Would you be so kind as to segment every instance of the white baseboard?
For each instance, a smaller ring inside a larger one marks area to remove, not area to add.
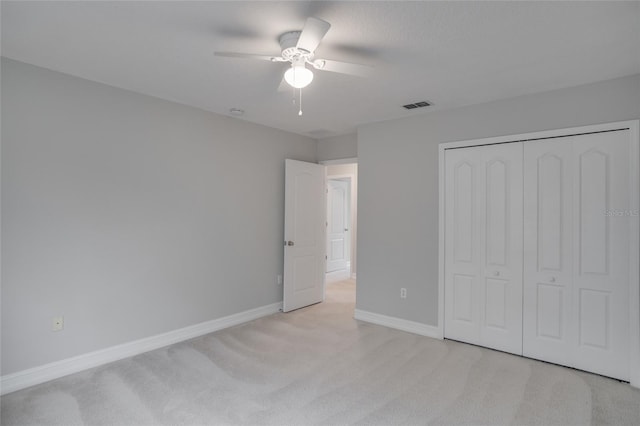
[[[438,327],[399,318],[379,314],[356,309],[354,313],[354,318],[357,320],[363,321],[396,329],[432,338],[443,339],[443,335]]]
[[[21,371],[0,377],[0,395],[2,395],[68,375],[156,349],[213,332],[243,323],[278,312],[282,307],[282,303],[275,303],[257,308],[161,334],[96,351]]]

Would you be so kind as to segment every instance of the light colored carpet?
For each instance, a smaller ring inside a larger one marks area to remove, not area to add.
[[[272,425],[355,424],[369,425],[466,424],[528,424],[551,425],[590,424],[640,425],[640,391],[615,380],[451,341],[440,341],[353,320],[354,298],[354,281],[344,281],[328,286],[327,302],[286,314],[278,314],[7,395],[1,401],[1,425],[149,425],[160,424],[183,425],[268,424]]]

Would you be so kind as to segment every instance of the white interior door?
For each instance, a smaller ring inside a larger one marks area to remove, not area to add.
[[[285,226],[283,311],[286,312],[320,302],[324,299],[325,244],[325,167],[321,165],[287,159],[285,163]]]
[[[332,272],[344,270],[348,267],[349,257],[349,241],[348,237],[349,227],[349,204],[350,200],[349,196],[350,182],[345,180],[329,179],[327,186],[327,265],[326,272]]]
[[[624,131],[598,133],[530,143],[525,146],[525,192],[529,195],[525,212],[525,227],[532,230],[530,237],[526,239],[525,274],[524,354],[530,356],[625,380],[629,380],[629,238],[631,221],[629,199],[629,135]]]
[[[507,144],[446,150],[445,155],[445,185],[446,189],[445,212],[445,337],[518,354],[522,352],[522,143]]]
[[[573,321],[577,326],[575,339],[577,347],[576,354],[572,365],[577,368],[629,381],[629,288],[630,234],[631,226],[629,190],[629,138],[627,130],[585,135],[573,143],[574,179],[573,266],[574,270]]]
[[[524,147],[524,191],[527,195],[524,200],[524,225],[526,232],[524,243],[524,262],[523,341],[523,355],[569,366],[574,357],[572,339],[574,328],[571,324],[573,281],[572,241],[573,205],[572,201],[573,179],[572,138],[561,138],[527,142]]]

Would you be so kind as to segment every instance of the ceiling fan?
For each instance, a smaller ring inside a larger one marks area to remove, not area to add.
[[[314,59],[314,52],[331,26],[328,22],[314,17],[308,17],[302,31],[292,31],[282,34],[279,38],[281,52],[280,56],[273,56],[241,53],[235,52],[215,52],[216,56],[265,60],[273,62],[288,62],[292,65],[284,74],[284,80],[291,86],[297,89],[301,89],[309,85],[313,79],[313,72],[305,66],[308,64],[316,70],[327,71],[364,77],[368,76],[373,69],[369,66],[325,59]]]

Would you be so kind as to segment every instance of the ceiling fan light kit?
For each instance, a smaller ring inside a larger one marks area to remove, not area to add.
[[[278,38],[281,50],[281,56],[271,56],[239,53],[235,52],[214,52],[218,56],[267,60],[274,62],[291,62],[291,67],[286,70],[283,77],[286,83],[299,90],[309,85],[313,80],[314,74],[305,64],[310,64],[314,69],[358,76],[366,76],[372,70],[368,66],[337,61],[320,59],[314,60],[314,53],[319,44],[331,26],[328,22],[314,17],[308,17],[302,31],[291,31],[283,34]],[[302,115],[300,110],[298,115]]]
[[[291,67],[285,72],[284,77],[285,81],[291,86],[297,89],[301,89],[309,85],[312,81],[314,77],[313,72],[305,67],[304,61],[299,62],[294,62]]]

